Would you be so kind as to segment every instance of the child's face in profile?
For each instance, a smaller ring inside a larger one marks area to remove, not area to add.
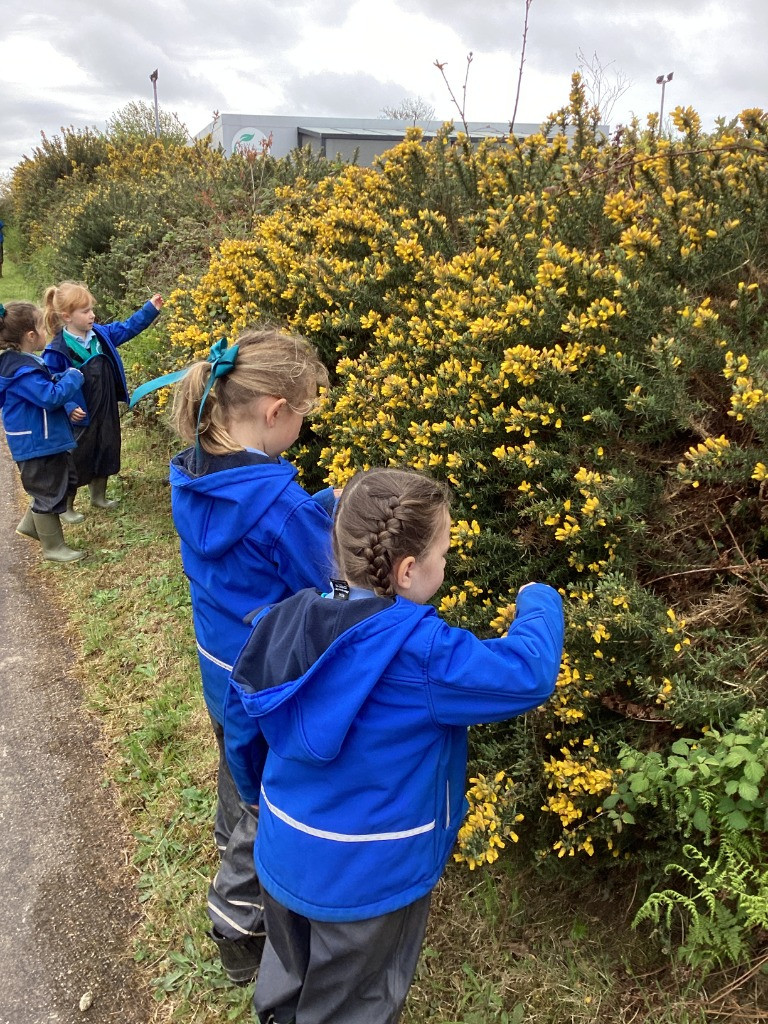
[[[443,521],[440,528],[431,544],[421,556],[413,561],[409,571],[408,588],[395,587],[401,595],[418,604],[425,604],[432,598],[442,585],[445,573],[446,556],[451,544],[451,520],[447,507],[443,512]]]
[[[315,388],[298,410],[291,407],[286,399],[282,399],[273,420],[269,420],[271,425],[268,446],[263,449],[271,456],[278,456],[290,448],[298,439],[305,417],[312,409],[317,397],[317,389]]]
[[[33,351],[40,351],[44,349],[47,341],[43,322],[41,319],[36,325],[36,332],[35,345]]]
[[[266,454],[274,456],[280,455],[292,446],[298,438],[304,419],[303,415],[293,410],[286,404],[280,408],[270,441],[273,450]]]
[[[68,314],[64,314],[62,318],[64,325],[67,329],[71,330],[78,334],[85,336],[92,328],[95,318],[94,311],[92,306],[86,306],[72,311]]]

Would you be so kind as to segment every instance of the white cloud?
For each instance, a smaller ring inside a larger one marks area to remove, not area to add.
[[[3,77],[8,81],[15,84],[18,92],[27,91],[36,91],[36,79],[43,68],[46,78],[50,77],[55,81],[58,89],[64,90],[77,89],[89,84],[91,77],[85,68],[78,64],[69,54],[60,52],[50,41],[38,40],[17,31],[11,33],[3,42],[2,69]]]
[[[38,142],[40,131],[55,132],[62,125],[102,124],[120,107],[139,98],[151,103],[150,71],[159,68],[158,97],[164,109],[177,112],[193,133],[210,121],[211,110],[246,113],[309,113],[377,117],[383,107],[417,95],[434,105],[437,118],[458,116],[433,60],[445,61],[448,80],[461,103],[468,51],[475,53],[468,77],[465,112],[469,120],[507,120],[512,114],[520,54],[524,0],[485,0],[481,5],[455,0],[332,0],[320,4],[302,0],[138,0],[128,4],[93,5],[92,0],[28,0],[4,40],[0,72],[4,130],[0,145],[0,169],[11,167]],[[768,106],[768,66],[761,51],[768,32],[768,4],[763,0],[642,0],[533,0],[518,120],[537,123],[566,102],[578,50],[623,73],[634,83],[615,110],[614,120],[659,109],[658,74],[675,71],[665,99],[666,110],[677,104],[695,106],[708,126],[718,114],[733,116],[746,106]]]

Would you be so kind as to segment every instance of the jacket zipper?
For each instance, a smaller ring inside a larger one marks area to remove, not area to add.
[[[48,427],[47,410],[43,409],[44,433],[44,437],[47,441],[48,437]]]

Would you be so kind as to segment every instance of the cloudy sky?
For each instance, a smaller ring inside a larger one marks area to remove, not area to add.
[[[193,134],[210,122],[212,112],[376,117],[405,98],[420,97],[433,106],[438,120],[458,116],[434,60],[440,60],[457,97],[461,99],[468,51],[474,53],[467,84],[465,112],[468,121],[506,121],[513,114],[525,0],[235,0],[119,0],[98,5],[91,0],[28,0],[0,20],[0,175],[33,151],[42,130],[51,135],[65,125],[103,127],[107,118],[129,101],[152,101],[151,71],[159,69],[158,98],[163,110],[177,113]],[[768,29],[767,0],[585,0],[531,0],[526,60],[516,121],[537,123],[566,101],[579,50],[590,60],[596,53],[610,85],[618,72],[630,85],[613,110],[611,123],[659,110],[658,74],[675,73],[666,89],[665,111],[678,104],[695,106],[708,128],[718,116],[732,117],[745,107],[768,107],[768,65],[764,52]],[[0,0],[0,11],[11,12],[11,0]]]

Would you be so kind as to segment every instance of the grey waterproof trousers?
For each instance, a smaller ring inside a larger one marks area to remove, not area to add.
[[[308,919],[284,907],[263,891],[268,936],[254,993],[253,1006],[262,1024],[394,1024],[398,1021],[415,972],[426,929],[431,894],[393,913],[362,921],[329,923]]]
[[[219,761],[217,790],[218,800],[214,830],[215,840],[221,856],[219,869],[209,888],[208,899],[208,914],[217,932],[226,938],[236,940],[264,933],[262,894],[253,859],[253,849],[257,826],[257,811],[242,804],[225,757],[223,728],[215,719],[210,718],[219,749]]]

